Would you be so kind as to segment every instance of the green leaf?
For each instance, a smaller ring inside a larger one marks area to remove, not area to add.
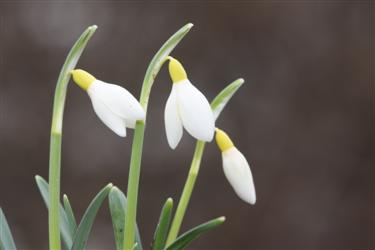
[[[174,241],[171,245],[166,248],[166,250],[179,250],[183,249],[193,241],[204,233],[210,230],[215,228],[220,225],[225,221],[225,217],[221,217],[214,219],[198,226],[190,230],[183,234]]]
[[[116,187],[112,187],[112,188],[109,194],[109,205],[113,226],[116,244],[116,249],[120,250],[124,249],[123,248],[124,226],[126,205],[127,201],[125,196],[121,190]],[[133,249],[142,250],[142,246],[139,233],[138,226],[136,229],[136,234],[135,238],[136,244]]]
[[[0,249],[3,250],[16,250],[16,247],[8,224],[5,216],[1,207],[0,208]]]
[[[109,193],[113,185],[109,184],[103,188],[94,198],[91,202],[89,206],[86,210],[80,223],[75,234],[73,243],[72,250],[82,250],[85,248],[88,238],[90,232],[95,218],[98,211],[102,203]]]
[[[77,227],[76,219],[75,218],[74,213],[67,195],[65,193],[63,196],[63,201],[65,213],[66,213],[69,224],[70,231],[72,235],[74,235],[76,231]]]
[[[164,205],[162,209],[157,227],[155,231],[154,238],[154,240],[152,248],[154,250],[160,250],[164,249],[167,235],[171,219],[173,205],[173,201],[172,198],[168,198]]]
[[[211,103],[211,107],[213,111],[215,120],[217,119],[224,108],[231,98],[242,85],[245,81],[241,78],[236,80],[230,84],[217,95]]]
[[[67,249],[70,249],[72,245],[73,240],[73,235],[70,229],[69,224],[67,217],[67,216],[62,205],[60,203],[59,210],[60,230],[63,241],[64,244]],[[44,201],[47,207],[48,210],[49,208],[49,186],[47,182],[40,176],[36,175],[35,178],[38,187]]]

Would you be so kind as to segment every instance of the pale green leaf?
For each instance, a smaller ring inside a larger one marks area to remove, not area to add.
[[[125,221],[125,213],[127,200],[125,196],[121,190],[116,187],[112,187],[112,188],[109,194],[109,205],[113,226],[115,238],[116,245],[116,249],[121,250],[123,249],[124,223]],[[139,233],[138,227],[136,227],[136,234],[135,238],[136,244],[133,248],[137,250],[142,250],[142,246]]]
[[[171,245],[166,248],[166,250],[179,250],[183,249],[193,241],[204,233],[219,226],[220,225],[225,221],[225,217],[220,217],[215,219],[214,219],[198,226],[190,230],[183,234],[174,241]]]
[[[112,187],[112,184],[109,184],[101,190],[94,198],[91,202],[86,211],[76,231],[76,233],[74,237],[73,245],[71,249],[74,250],[82,250],[85,248],[88,238],[90,232],[95,218],[98,211],[102,203],[109,193]]]
[[[162,209],[157,227],[155,231],[154,237],[154,241],[152,247],[153,250],[160,250],[164,249],[166,241],[168,231],[171,219],[172,214],[173,202],[172,198],[168,198],[164,205]]]
[[[5,216],[1,207],[0,208],[0,249],[3,250],[16,250],[16,246],[13,238],[8,224]]]
[[[65,213],[66,213],[69,224],[69,227],[72,235],[74,235],[76,231],[77,227],[76,219],[75,218],[74,213],[67,195],[63,195],[63,201]]]
[[[69,249],[71,248],[73,240],[73,235],[70,229],[68,220],[64,209],[62,205],[60,203],[59,210],[60,230],[63,242],[66,248]],[[35,178],[38,187],[44,201],[47,207],[48,210],[49,208],[49,186],[47,182],[40,176],[36,175]]]

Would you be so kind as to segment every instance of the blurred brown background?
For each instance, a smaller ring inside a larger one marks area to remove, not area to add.
[[[232,80],[243,76],[246,83],[225,109],[217,124],[229,133],[251,164],[258,197],[256,206],[249,206],[237,198],[223,175],[220,154],[214,142],[207,146],[200,173],[182,231],[216,216],[226,215],[228,219],[223,226],[199,239],[188,249],[203,250],[321,250],[374,250],[374,55],[374,5],[369,1],[306,1],[270,1],[202,2],[196,1],[146,3],[133,1],[116,2],[30,1],[0,1],[0,203],[8,219],[19,249],[48,249],[47,212],[34,182],[34,175],[48,176],[49,133],[54,89],[58,74],[70,47],[87,26],[96,23],[99,27],[78,64],[104,81],[121,84],[137,96],[149,61],[165,40],[179,28],[189,22],[195,23],[194,28],[173,53],[185,66],[191,80],[210,100]],[[132,138],[132,130],[125,140],[117,136],[103,125],[93,112],[89,97],[72,83],[69,88],[64,125],[62,171],[62,192],[69,195],[76,213],[81,216],[92,198],[101,187],[111,181],[125,191]],[[185,179],[193,152],[194,140],[186,133],[177,149],[173,151],[168,147],[164,129],[163,111],[172,84],[165,66],[157,78],[151,95],[142,168],[138,221],[145,248],[149,245],[163,203],[169,195],[177,201]],[[88,245],[88,249],[115,249],[107,203],[105,202],[95,223]]]

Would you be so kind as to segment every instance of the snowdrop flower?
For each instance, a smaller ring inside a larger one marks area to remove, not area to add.
[[[173,149],[176,148],[183,134],[183,127],[187,130],[190,135],[199,140],[206,141],[210,141],[213,139],[215,128],[214,116],[209,103],[204,95],[188,80],[187,75],[181,63],[172,57],[168,57],[169,61],[169,71],[173,84],[171,92],[166,104],[164,116],[165,122],[166,133],[169,146]]]
[[[233,143],[227,134],[223,131],[219,129],[216,129],[216,141],[218,146],[222,152],[222,157],[223,167],[224,173],[229,182],[232,186],[237,195],[244,201],[253,205],[256,201],[256,196],[254,184],[252,175],[249,164],[246,159],[243,155],[233,144]]]
[[[102,121],[108,127],[119,136],[124,137],[126,136],[126,127],[130,128],[134,128],[137,120],[145,120],[145,111],[134,96],[123,87],[98,80],[86,71],[79,69],[71,71],[74,82],[87,92],[91,99],[94,110],[97,115]]]

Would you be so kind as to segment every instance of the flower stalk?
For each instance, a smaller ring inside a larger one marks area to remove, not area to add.
[[[141,165],[141,161],[145,128],[145,124],[144,121],[137,121],[134,134],[131,157],[128,181],[127,194],[128,203],[127,201],[124,231],[124,237],[123,250],[133,250],[134,246],[137,206],[139,183]],[[147,114],[148,105],[151,89],[157,74],[171,52],[189,31],[194,26],[190,23],[184,26],[168,39],[153,58],[147,70],[143,81],[140,99],[140,103]]]
[[[196,179],[198,175],[201,161],[205,146],[205,142],[197,140],[195,149],[192,161],[186,182],[177,207],[168,236],[166,244],[167,247],[177,238],[184,216],[191,197],[192,192],[195,185]]]
[[[70,71],[74,69],[85,47],[97,28],[98,26],[94,25],[87,28],[76,42],[70,51],[67,57],[59,75],[56,87],[54,99],[51,130],[50,147],[49,170],[49,183],[50,187],[49,198],[50,202],[49,213],[49,243],[50,249],[57,250],[61,250],[61,247],[59,213],[60,191],[61,156],[62,130],[63,120],[63,116],[68,85],[70,78]]]
[[[177,237],[189,202],[193,190],[195,185],[195,182],[199,172],[201,160],[204,152],[205,142],[197,140],[195,150],[189,172],[176,211],[167,239],[166,245],[167,247],[171,245]],[[215,98],[211,103],[211,107],[214,114],[215,121],[217,119],[224,108],[228,102],[237,90],[241,87],[244,82],[242,78],[236,80],[230,84],[218,94]]]

